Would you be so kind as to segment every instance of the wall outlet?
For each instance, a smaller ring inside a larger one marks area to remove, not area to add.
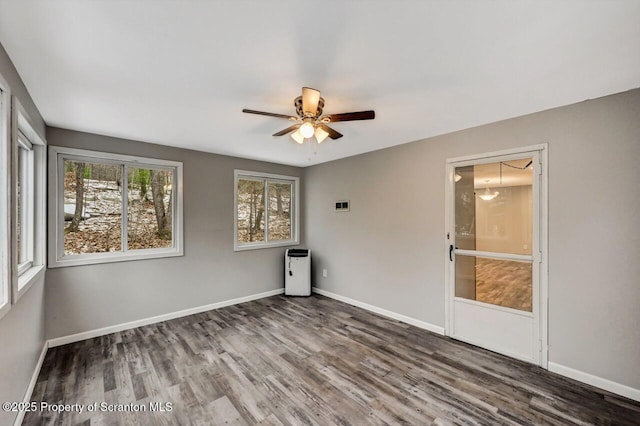
[[[323,269],[322,272],[322,276],[325,278],[327,278],[327,269]]]
[[[339,200],[335,202],[335,211],[338,212],[349,212],[350,210],[350,204],[349,200]]]

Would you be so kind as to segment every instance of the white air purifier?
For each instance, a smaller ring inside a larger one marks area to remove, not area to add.
[[[285,295],[290,296],[310,296],[311,292],[311,251],[307,249],[287,249],[285,253]]]

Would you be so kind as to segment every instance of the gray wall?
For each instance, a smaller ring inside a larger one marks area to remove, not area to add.
[[[640,389],[640,306],[640,234],[637,215],[640,210],[640,90],[636,90],[462,131],[311,167],[305,170],[306,215],[306,240],[314,255],[314,282],[317,287],[440,326],[444,326],[444,273],[445,267],[444,236],[445,159],[454,157],[549,142],[549,361]],[[351,199],[351,213],[334,213],[333,202],[338,199]],[[328,268],[328,278],[321,277],[322,268]]]
[[[47,128],[48,145],[70,147],[178,161],[184,162],[184,238],[185,256],[179,257],[49,269],[47,274],[46,301],[47,336],[53,338],[73,334],[259,293],[283,287],[283,255],[285,248],[275,248],[233,252],[234,232],[234,169],[239,169],[296,176],[302,176],[302,169],[298,168],[120,139],[54,128]],[[50,218],[54,217],[51,213],[54,203],[49,202]],[[54,223],[49,221],[50,232]]]
[[[10,310],[4,317],[0,318],[0,401],[21,401],[23,398],[43,347],[45,339],[44,308],[44,291],[43,287],[44,279],[40,278],[18,302]],[[32,119],[34,127],[40,134],[44,135],[45,124],[15,68],[3,47],[0,44],[0,74],[7,80],[12,92],[21,102]],[[11,424],[16,413],[0,411],[0,424]]]

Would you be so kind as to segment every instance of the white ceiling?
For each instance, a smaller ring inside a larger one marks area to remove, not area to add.
[[[319,2],[302,0],[280,1],[69,0],[41,1],[0,0],[0,38],[48,125],[175,146],[301,166],[306,166],[512,117],[640,87],[640,1],[533,0],[525,1],[368,1],[340,0]],[[324,142],[309,162],[307,149],[286,137],[275,138],[270,135],[290,124],[286,120],[240,113],[242,108],[294,114],[293,100],[304,85],[319,89],[326,101],[325,114],[374,109],[376,120],[334,124],[334,128],[345,135],[341,140]]]

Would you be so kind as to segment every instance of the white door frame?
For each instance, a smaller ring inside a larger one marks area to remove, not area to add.
[[[453,203],[453,197],[455,186],[453,163],[468,162],[489,163],[495,161],[495,157],[512,156],[520,156],[535,152],[539,152],[539,164],[533,167],[539,170],[539,189],[538,194],[532,194],[539,197],[539,206],[538,211],[534,212],[534,221],[537,212],[539,223],[538,236],[539,241],[537,253],[532,253],[535,260],[539,260],[539,329],[538,333],[540,349],[540,366],[548,369],[548,212],[548,143],[541,144],[447,159],[445,166],[445,235],[444,242],[445,264],[445,335],[452,336],[453,310],[452,308],[455,290],[452,280],[454,276],[453,265],[449,258],[449,247],[454,237],[454,229],[455,223]]]

